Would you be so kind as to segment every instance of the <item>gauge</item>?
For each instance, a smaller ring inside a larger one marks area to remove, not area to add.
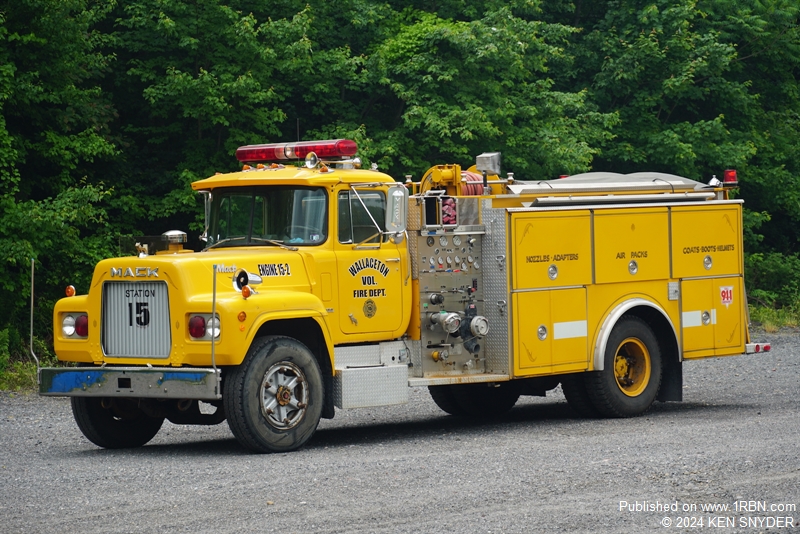
[[[438,259],[439,265],[443,265],[444,263],[444,261],[442,257],[440,256]]]
[[[436,261],[434,257],[432,257],[431,256],[430,261],[431,266],[434,266],[435,265],[435,261]]]
[[[467,257],[468,262],[471,263],[475,260],[474,259],[471,255]]]
[[[445,247],[448,245],[448,240],[446,236],[442,235],[439,239],[439,242],[440,246]]]
[[[461,250],[462,254],[466,253],[466,248],[462,247]]]
[[[434,245],[435,240],[434,239],[432,236],[428,236],[426,242],[429,247]]]
[[[457,235],[453,237],[453,245],[457,247],[461,245],[461,237]]]
[[[473,265],[475,269],[479,269],[480,267],[480,265],[478,261],[476,260],[473,264]]]
[[[461,269],[465,271],[467,270],[468,266],[466,262],[462,262],[461,265]]]
[[[452,258],[449,256],[447,256],[446,259],[447,264],[450,265],[452,264]]]
[[[434,250],[434,254],[438,255],[440,252],[441,251],[437,248],[435,249]]]
[[[454,261],[457,264],[461,263],[461,258],[459,256],[455,256]]]

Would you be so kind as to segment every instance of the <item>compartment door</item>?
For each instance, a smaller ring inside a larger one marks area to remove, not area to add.
[[[588,340],[586,288],[574,288],[561,290],[522,292],[513,294],[514,362],[514,375],[518,377],[562,373],[588,369]]]
[[[693,358],[739,354],[744,353],[744,307],[745,303],[741,276],[683,281],[681,292],[681,323],[684,357],[688,359]]]
[[[681,285],[681,327],[684,358],[704,357],[713,355],[714,337],[714,331],[712,322],[715,318],[715,311],[712,307],[711,295],[712,279],[700,279],[698,280],[683,281]]]

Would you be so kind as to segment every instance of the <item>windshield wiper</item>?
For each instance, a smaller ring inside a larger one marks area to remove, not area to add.
[[[291,251],[295,251],[300,250],[296,247],[284,244],[282,240],[275,240],[255,237],[251,237],[249,241],[256,241],[263,242],[277,246]]]
[[[296,247],[285,245],[282,241],[256,237],[252,237],[248,240],[251,242],[255,241],[269,244],[283,248],[287,250],[294,251],[300,250]],[[205,248],[205,250],[209,250],[225,243],[226,243],[238,240],[243,240],[247,238],[243,237],[233,237],[229,238],[223,239]],[[251,243],[244,243],[245,246]]]
[[[232,241],[244,239],[244,237],[234,237],[230,238],[226,238],[216,242],[206,247],[205,250],[208,250],[216,247],[225,243],[232,242]]]

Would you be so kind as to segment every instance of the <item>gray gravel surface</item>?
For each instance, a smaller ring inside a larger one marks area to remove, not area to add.
[[[74,424],[68,400],[0,392],[0,532],[79,533],[178,532],[433,532],[706,532],[800,532],[800,337],[795,332],[757,336],[773,343],[773,353],[689,362],[684,365],[684,403],[658,403],[647,416],[624,420],[580,420],[572,413],[558,389],[546,398],[524,398],[507,416],[484,424],[446,416],[431,402],[426,389],[413,389],[409,405],[338,412],[335,419],[322,422],[316,436],[302,450],[289,454],[251,455],[239,447],[225,423],[214,427],[165,426],[151,443],[140,449],[116,451],[99,449],[86,440]],[[636,511],[637,502],[646,507],[677,503],[678,511]],[[735,510],[737,501],[756,501],[753,511]],[[703,512],[701,505],[728,505],[728,511]],[[682,517],[695,518],[694,528],[683,528]],[[620,501],[627,501],[634,510],[620,510]]]

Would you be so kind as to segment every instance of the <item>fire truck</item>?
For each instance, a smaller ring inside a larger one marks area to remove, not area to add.
[[[542,396],[560,385],[570,406],[583,417],[632,417],[646,412],[655,401],[682,401],[682,367],[685,360],[767,351],[771,347],[750,340],[743,271],[742,201],[728,196],[737,179],[733,170],[707,184],[665,173],[589,173],[549,180],[519,181],[510,172],[502,178],[500,153],[484,153],[466,170],[455,164],[434,166],[414,182],[409,175],[404,184],[375,169],[362,169],[353,140],[336,140],[243,146],[236,151],[241,171],[215,175],[191,185],[205,200],[204,248],[198,252],[185,248],[186,234],[178,230],[137,242],[131,255],[103,260],[96,266],[87,295],[76,295],[72,286],[54,308],[54,352],[70,366],[39,369],[40,395],[69,396],[77,426],[92,443],[105,448],[141,447],[155,436],[166,419],[175,424],[217,424],[226,420],[239,443],[255,453],[297,450],[313,436],[321,418],[332,418],[339,410],[409,403],[409,387],[427,387],[435,404],[453,416],[495,418],[509,411],[523,394]]]

